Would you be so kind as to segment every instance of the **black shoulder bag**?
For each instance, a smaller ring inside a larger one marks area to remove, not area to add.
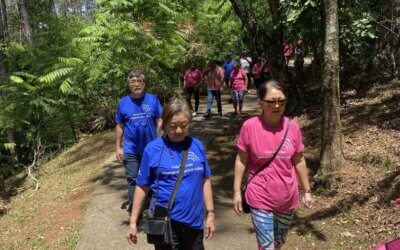
[[[247,202],[245,197],[246,189],[249,184],[257,174],[258,174],[270,165],[273,160],[274,160],[281,148],[287,136],[287,134],[289,130],[291,120],[289,119],[287,128],[286,129],[284,136],[279,146],[271,158],[271,159],[266,162],[263,167],[258,170],[257,171],[247,182],[246,184],[242,186],[241,190],[242,200],[242,209],[244,213],[250,213],[250,207]]]
[[[167,207],[155,205],[154,215],[145,219],[144,231],[147,235],[147,242],[153,244],[160,244],[165,243],[170,245],[172,241],[172,233],[170,216],[179,187],[182,181],[183,176],[187,160],[188,154],[189,142],[188,144],[189,139],[187,137],[185,140],[185,146],[182,152],[181,159],[181,163],[179,173],[170,199]],[[159,188],[157,183],[157,189]]]

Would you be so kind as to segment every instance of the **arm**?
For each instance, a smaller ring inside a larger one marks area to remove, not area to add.
[[[123,124],[117,124],[116,127],[115,132],[116,130],[116,157],[118,161],[122,162],[122,158],[123,152],[121,146],[122,138],[123,134],[124,126]]]
[[[158,118],[157,120],[156,118],[156,124],[157,134],[158,136],[162,136],[163,135],[162,124],[162,118]]]
[[[205,229],[205,237],[207,240],[211,238],[212,237],[214,233],[216,228],[215,223],[215,215],[213,202],[212,193],[212,189],[211,182],[210,178],[206,178],[204,181],[203,187],[204,199],[205,206],[207,211],[207,215]]]
[[[304,205],[308,208],[312,208],[315,202],[311,195],[311,191],[309,182],[308,177],[308,173],[305,159],[301,151],[297,153],[292,157],[292,161],[295,166],[297,175],[301,185],[303,189],[304,200],[303,201]]]
[[[243,73],[244,74],[245,82],[245,89],[247,89],[248,83],[248,81],[247,74]]]
[[[241,184],[246,168],[248,164],[249,156],[249,154],[239,149],[236,157],[235,164],[234,176],[233,193],[233,207],[236,214],[241,215],[242,213],[242,205],[241,188]]]
[[[130,220],[130,225],[126,236],[130,245],[134,245],[137,244],[137,220],[138,218],[145,200],[145,198],[149,190],[149,187],[137,185],[135,191],[131,217]]]
[[[186,72],[184,76],[183,86],[183,90],[185,90],[186,86],[186,82],[187,74]]]

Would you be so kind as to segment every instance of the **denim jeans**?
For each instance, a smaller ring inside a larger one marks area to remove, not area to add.
[[[140,164],[142,157],[142,155],[134,154],[124,154],[123,157],[123,165],[125,169],[128,184],[129,204],[131,205],[133,202],[133,198],[136,185],[136,180]]]
[[[208,100],[207,107],[207,113],[209,114],[211,111],[213,104],[214,97],[215,97],[217,104],[217,106],[218,114],[222,114],[221,97],[221,91],[219,90],[207,90],[207,96]]]

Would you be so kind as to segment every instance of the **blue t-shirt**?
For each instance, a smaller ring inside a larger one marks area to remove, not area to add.
[[[151,94],[146,93],[143,97],[136,99],[129,95],[120,99],[117,110],[115,120],[117,124],[124,124],[123,139],[123,148],[124,154],[142,154],[146,145],[157,137],[156,124],[156,119],[161,118],[162,111],[162,107],[157,97]]]
[[[233,60],[225,60],[223,67],[225,69],[224,76],[225,79],[230,79],[230,76],[233,69],[234,65],[236,62]]]
[[[157,205],[168,207],[168,203],[174,188],[180,168],[181,160],[181,154],[184,147],[184,142],[169,142],[165,137],[160,137],[146,145],[142,159],[137,179],[137,185],[144,186],[149,186],[153,192],[153,199]],[[204,147],[198,139],[190,137],[186,137],[190,144],[186,166],[182,181],[177,193],[174,205],[172,209],[171,218],[173,220],[195,229],[203,229],[203,222],[204,218],[203,211],[204,207],[203,188],[203,184],[204,178],[210,177],[211,171],[206,156]],[[157,189],[157,182],[158,184],[158,192]]]

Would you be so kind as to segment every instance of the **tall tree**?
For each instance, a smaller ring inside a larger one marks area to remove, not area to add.
[[[20,20],[24,37],[25,41],[29,44],[32,45],[33,43],[33,33],[31,25],[29,19],[29,13],[27,7],[26,0],[18,0],[18,8],[20,16]]]
[[[270,65],[275,78],[279,80],[286,80],[284,68],[284,61],[282,45],[283,41],[283,30],[281,22],[281,16],[279,10],[279,0],[268,0],[268,5],[263,6],[272,15],[273,29],[268,29],[258,21],[250,5],[247,1],[239,0],[230,0],[233,9],[235,13],[239,18],[249,34],[251,42],[258,45],[259,48],[268,52]]]
[[[323,78],[322,93],[323,91],[323,114],[321,144],[321,159],[319,172],[319,176],[325,179],[328,189],[331,185],[333,180],[332,173],[340,167],[344,160],[342,146],[342,139],[340,113],[340,104],[339,53],[339,36],[338,13],[338,4],[337,0],[324,0],[325,18],[325,34],[324,55]]]
[[[6,38],[8,33],[7,30],[7,14],[6,9],[5,0],[0,0],[0,44],[4,44]],[[3,47],[5,46],[0,46],[0,81],[4,80],[7,74],[7,67],[5,61],[5,55]],[[5,183],[2,175],[0,173],[0,197],[2,197],[5,193]],[[9,132],[7,132],[7,141],[12,143],[15,142],[13,133]],[[4,96],[3,92],[1,92],[1,96],[2,100],[1,100],[4,104]]]

